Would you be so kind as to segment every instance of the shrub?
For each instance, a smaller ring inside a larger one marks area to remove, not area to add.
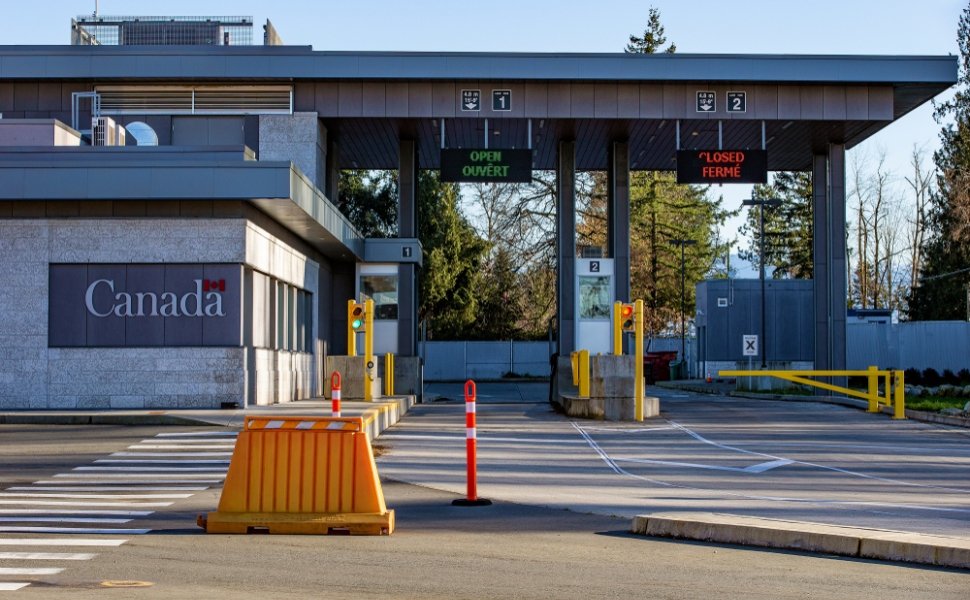
[[[936,370],[931,368],[927,368],[922,371],[922,379],[923,385],[931,387],[937,387],[942,383],[942,379],[939,374]]]
[[[959,371],[957,375],[962,385],[970,385],[970,370],[964,368]]]
[[[904,371],[904,375],[906,383],[915,385],[919,385],[923,383],[922,375],[920,371],[914,368],[909,368]]]
[[[944,382],[950,385],[959,385],[959,379],[956,374],[955,375],[951,369],[945,369],[942,375]]]

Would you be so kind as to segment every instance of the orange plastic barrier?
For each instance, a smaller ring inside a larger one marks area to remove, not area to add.
[[[370,444],[365,432],[362,418],[282,417],[247,417],[238,437],[217,511],[199,516],[197,523],[209,533],[325,534],[338,533],[384,535],[392,533],[394,528],[394,512],[386,507]]]

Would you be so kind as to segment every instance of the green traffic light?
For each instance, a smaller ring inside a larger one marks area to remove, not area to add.
[[[363,321],[360,319],[354,319],[351,324],[353,329],[358,329],[363,325]]]

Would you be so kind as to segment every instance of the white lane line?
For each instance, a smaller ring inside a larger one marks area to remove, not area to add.
[[[233,440],[215,438],[213,439],[180,439],[176,440],[168,439],[164,440],[154,439],[149,439],[141,440],[138,444],[140,445],[164,443],[170,445],[179,445],[189,447],[193,447],[197,445],[212,444],[229,444],[234,445],[235,441]]]
[[[173,465],[212,464],[230,464],[230,459],[199,459],[189,460],[179,459],[175,460],[155,459],[97,459],[93,463],[118,464],[169,464]]]
[[[582,428],[587,431],[602,431],[618,433],[639,433],[653,431],[667,431],[675,429],[673,426],[666,426],[643,428],[629,428],[607,427],[592,427],[586,426]]]
[[[970,489],[918,483],[876,476],[831,466],[792,459],[791,463],[827,470],[865,479],[910,487],[914,487],[926,489],[936,489],[946,491],[962,493],[970,493]],[[722,444],[709,440],[698,433],[673,421],[668,421],[674,426],[700,442],[711,445],[721,449],[770,458],[776,460],[788,460],[779,457],[747,450]]]
[[[0,546],[53,546],[76,547],[117,547],[124,544],[129,540],[123,539],[68,538],[0,538]]]
[[[56,498],[73,499],[182,499],[191,497],[194,494],[79,494],[57,493],[12,493],[2,492],[0,497]]]
[[[187,452],[183,453],[175,452],[160,452],[156,453],[148,452],[116,452],[109,455],[113,457],[166,457],[189,458],[220,457],[231,457],[233,452]]]
[[[488,435],[479,435],[477,439],[483,443],[494,442],[525,443],[536,444],[567,445],[573,444],[584,445],[581,440],[561,439],[550,440],[529,438],[496,437]],[[459,435],[450,434],[440,435],[427,435],[400,433],[385,433],[381,435],[381,439],[397,439],[439,441],[454,442],[466,440],[466,435],[463,433]]]
[[[133,511],[111,510],[93,510],[83,509],[79,510],[69,509],[0,509],[0,514],[5,515],[88,515],[111,516],[149,516],[156,511]]]
[[[123,524],[131,522],[134,519],[128,518],[105,518],[83,517],[32,517],[28,516],[16,517],[10,517],[0,516],[0,522],[5,523],[70,523],[93,524]]]
[[[238,432],[230,431],[225,431],[221,432],[169,432],[156,434],[156,437],[174,438],[181,437],[190,437],[221,436],[234,437],[238,435]]]
[[[97,472],[93,473],[67,473],[53,475],[57,478],[75,478],[79,479],[90,478],[105,478],[136,479],[151,483],[162,483],[161,481],[153,480],[153,478],[188,478],[211,479],[216,482],[220,481],[225,478],[226,472],[192,473],[110,473]]]
[[[76,492],[131,491],[158,492],[195,492],[207,490],[208,486],[179,486],[157,487],[131,486],[92,486],[83,484],[72,486],[29,486],[13,487],[7,488],[6,492],[21,491]]]
[[[648,459],[614,457],[614,461],[644,464],[651,464],[665,466],[683,467],[710,470],[743,473],[761,473],[773,469],[790,464],[794,461],[786,460],[781,460],[762,463],[745,467],[734,467],[706,464]]]
[[[77,561],[90,560],[98,555],[90,553],[60,553],[38,552],[0,552],[0,560],[79,560]]]
[[[173,502],[107,502],[103,501],[89,502],[60,500],[56,501],[38,500],[0,500],[0,505],[18,505],[41,506],[68,506],[91,507],[127,507],[131,508],[144,507],[164,507],[171,506]]]
[[[233,444],[217,444],[201,446],[192,446],[163,444],[147,444],[143,445],[133,445],[128,447],[128,449],[138,450],[142,449],[169,450],[232,450],[236,446]]]
[[[21,589],[30,585],[29,583],[16,583],[0,582],[0,591],[16,591]]]
[[[74,480],[69,479],[47,480],[37,481],[38,484],[62,485],[77,484],[80,486],[99,485],[109,486],[115,488],[112,484],[137,485],[158,485],[163,484],[167,485],[172,484],[186,485],[209,484],[221,484],[225,476],[221,476],[217,479],[189,479],[185,480],[173,479],[165,479],[163,482],[156,478],[130,479],[100,479],[82,478]]]
[[[28,576],[51,575],[55,575],[63,572],[64,568],[20,568],[0,567],[0,576]]]
[[[775,461],[770,461],[750,466],[745,468],[744,471],[750,473],[761,473],[776,468],[792,464],[796,461],[785,459],[780,459]]]
[[[74,468],[73,471],[91,471],[114,472],[138,472],[143,473],[170,472],[174,473],[208,471],[213,472],[219,468],[215,466],[193,467],[183,467],[173,466],[169,467],[135,466],[80,466]]]
[[[898,504],[879,502],[851,501],[823,499],[811,499],[792,497],[751,495],[720,489],[712,489],[668,482],[631,473],[618,466],[614,460],[576,423],[572,423],[573,427],[586,439],[591,449],[598,454],[611,470],[620,475],[663,487],[718,494],[729,497],[750,500],[759,500],[777,502],[788,502],[806,505],[839,506],[870,509],[875,508],[893,509],[897,511],[904,509],[948,513],[959,513],[970,514],[970,509],[926,506],[906,504]]]
[[[145,534],[153,530],[150,529],[134,529],[112,528],[70,528],[48,527],[38,527],[0,526],[0,532],[9,533],[57,533],[64,534],[81,533],[90,535],[95,534],[107,534],[140,535]]]

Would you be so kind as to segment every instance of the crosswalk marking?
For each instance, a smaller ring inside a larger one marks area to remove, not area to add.
[[[179,457],[183,458],[192,457],[231,457],[232,452],[142,452],[116,452],[109,455],[115,457]]]
[[[99,459],[94,461],[95,463],[136,464],[165,464],[180,465],[203,464],[229,464],[230,459],[206,459],[184,460],[148,459]]]
[[[138,466],[80,466],[74,468],[73,471],[97,471],[120,472],[137,472],[142,473],[169,472],[176,473],[187,472],[212,471],[218,467],[213,466],[195,467],[182,467],[178,466],[164,467]]]
[[[164,444],[143,444],[129,446],[128,449],[152,449],[157,450],[161,449],[182,450],[198,449],[199,450],[233,450],[236,444],[218,444],[194,446],[188,445]]]
[[[118,547],[126,543],[128,539],[70,538],[0,538],[0,546],[49,546],[72,547]]]
[[[130,502],[108,502],[104,501],[92,502],[70,501],[22,500],[0,500],[0,505],[19,505],[42,506],[70,506],[93,507],[126,507],[130,508],[145,507],[164,507],[171,506],[173,502],[148,502],[144,503]]]
[[[238,436],[238,432],[230,431],[223,432],[165,432],[157,434],[156,437],[172,438],[173,437],[190,437],[219,436],[234,437]]]
[[[0,526],[0,532],[9,533],[60,533],[71,534],[75,533],[92,534],[111,534],[134,535],[142,535],[151,531],[151,529],[98,528],[71,528],[49,527]]]
[[[0,576],[28,576],[51,575],[55,575],[60,573],[65,569],[61,568],[12,568],[0,567]]]
[[[182,499],[191,497],[194,494],[100,494],[78,493],[74,494],[66,493],[16,493],[0,492],[0,497],[54,498],[77,499]]]
[[[127,491],[166,492],[197,492],[207,490],[208,486],[193,486],[195,487],[184,486],[150,487],[142,486],[92,486],[85,483],[78,483],[77,485],[63,486],[29,486],[11,487],[6,489],[7,492],[18,491],[41,491],[64,492],[82,492]]]
[[[43,552],[0,552],[0,560],[89,560],[98,555],[87,553],[65,553]]]
[[[0,523],[65,523],[88,524],[123,524],[131,522],[134,519],[128,518],[107,518],[85,517],[40,517],[22,516],[18,517],[0,516]]]
[[[0,514],[7,515],[86,515],[113,516],[149,516],[156,511],[126,511],[120,510],[58,509],[0,509]]]
[[[153,473],[149,475],[142,473],[82,473],[65,473],[53,475],[57,478],[113,478],[142,479],[150,482],[149,477],[154,478],[218,478],[217,481],[224,479],[225,473],[212,472],[206,473]]]
[[[96,479],[97,475],[91,474],[69,474],[64,477],[76,477],[80,479],[73,481],[67,479],[45,480],[34,482],[41,485],[49,484],[54,485],[76,484],[79,485],[98,485],[121,484],[127,485],[134,484],[157,484],[161,483],[168,484],[216,484],[221,483],[224,476],[220,474],[217,479],[202,479],[180,480],[166,479],[163,483],[154,478],[136,479],[138,478],[116,479]]]
[[[120,528],[136,519],[151,516],[155,508],[172,506],[173,501],[188,498],[224,481],[238,432],[222,431],[217,432],[165,432],[127,447],[127,451],[115,452],[88,465],[75,467],[69,472],[55,474],[48,479],[0,490],[0,534],[51,534],[56,537],[0,537],[0,546],[12,549],[0,553],[0,560],[80,561],[93,559],[98,554],[86,553],[24,551],[31,547],[119,547],[129,540],[82,537],[89,535],[141,535],[153,531],[147,528]],[[1,566],[0,577],[31,577],[57,575],[65,570],[61,567]],[[0,581],[0,592],[20,590],[31,585],[30,581]]]

